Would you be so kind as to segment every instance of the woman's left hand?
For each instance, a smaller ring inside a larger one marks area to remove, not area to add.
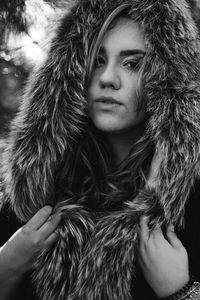
[[[163,298],[168,296],[176,292],[184,286],[189,280],[189,272],[188,257],[187,252],[175,233],[172,226],[167,228],[166,237],[165,237],[160,227],[152,231],[149,230],[146,217],[142,215],[140,222],[139,240],[138,253],[138,261],[141,268],[143,272],[145,278],[158,297]]]

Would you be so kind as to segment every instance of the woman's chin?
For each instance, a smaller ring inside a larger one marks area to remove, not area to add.
[[[97,121],[93,121],[94,124],[96,128],[104,132],[109,133],[115,133],[119,132],[124,129],[122,125],[120,126],[119,122],[111,122],[111,120],[107,120],[107,121],[105,120],[100,122],[96,120]]]

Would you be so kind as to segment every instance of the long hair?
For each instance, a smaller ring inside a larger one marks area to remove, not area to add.
[[[133,144],[129,154],[119,166],[117,170],[113,171],[112,159],[113,154],[105,135],[93,125],[92,121],[88,118],[87,130],[77,143],[76,149],[73,153],[73,159],[67,160],[61,165],[58,175],[56,183],[59,188],[57,189],[59,196],[72,201],[76,198],[76,201],[81,204],[86,204],[91,209],[100,210],[117,209],[124,201],[129,200],[136,195],[139,189],[143,187],[146,182],[146,178],[153,152],[153,147],[149,139],[145,134]],[[89,53],[88,68],[88,75],[87,86],[88,86],[92,75],[93,65],[97,55],[106,32],[115,26],[120,17],[125,17],[130,18],[129,13],[129,4],[123,4],[112,12],[105,21],[99,32],[92,41]],[[146,103],[145,95],[142,93],[144,81],[143,76],[144,62],[138,71],[139,73],[138,88],[136,92],[137,102],[137,111],[141,110]],[[144,132],[148,121],[148,116],[143,124]],[[67,191],[64,187],[67,186]]]

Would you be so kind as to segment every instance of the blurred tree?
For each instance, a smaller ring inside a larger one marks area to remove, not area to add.
[[[199,29],[200,32],[200,0],[189,0],[190,6],[191,4],[191,9],[195,20]]]
[[[71,2],[67,0],[0,0],[0,28],[1,32],[0,39],[0,134],[6,133],[7,129],[7,125],[9,121],[17,111],[19,104],[21,91],[29,73],[36,64],[45,58],[48,47],[48,40],[51,39],[53,32],[52,27],[56,26],[56,19],[66,11]]]
[[[27,29],[28,25],[26,11],[26,6],[29,5],[33,1],[29,0],[1,0],[0,3],[0,22],[3,30],[11,29],[12,30],[19,32],[26,32],[29,30]],[[70,4],[73,1],[67,0],[37,0],[38,5],[41,5],[45,2],[46,3],[55,8],[59,8]],[[37,5],[35,1],[35,5]]]

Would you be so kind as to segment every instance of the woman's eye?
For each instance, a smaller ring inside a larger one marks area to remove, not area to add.
[[[104,65],[105,61],[105,59],[101,56],[97,56],[94,62],[94,67],[99,67],[103,65]]]
[[[122,64],[130,70],[134,71],[138,71],[140,66],[140,60],[128,60],[130,61],[126,61]]]

